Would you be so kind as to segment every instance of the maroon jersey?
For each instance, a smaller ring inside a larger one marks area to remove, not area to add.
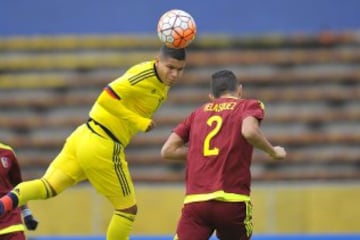
[[[220,98],[203,105],[190,114],[183,122],[176,126],[174,132],[178,135],[186,142],[188,142],[188,151],[186,169],[186,195],[211,193],[219,191],[245,195],[250,195],[250,182],[251,180],[250,169],[253,147],[246,141],[241,132],[243,119],[249,116],[253,116],[260,121],[264,116],[264,109],[263,105],[260,101],[251,99]]]
[[[14,186],[21,182],[22,182],[22,178],[19,165],[15,154],[12,149],[8,146],[0,143],[0,196],[4,195],[13,189]],[[5,214],[4,216],[0,217],[0,230],[12,225],[18,224],[22,224],[21,216],[21,212],[20,208],[17,208]]]

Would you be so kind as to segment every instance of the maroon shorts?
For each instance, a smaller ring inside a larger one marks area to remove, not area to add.
[[[189,203],[184,205],[180,219],[177,228],[177,235],[174,239],[185,240],[208,240],[215,230],[217,237],[221,240],[249,240],[252,234],[252,210],[250,202],[224,202],[212,200],[203,202]]]
[[[1,235],[0,234],[0,239],[3,240],[26,240],[25,235],[23,231],[16,231],[18,232],[13,232]]]

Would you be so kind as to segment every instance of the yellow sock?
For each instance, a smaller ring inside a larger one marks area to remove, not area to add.
[[[106,239],[109,240],[128,240],[131,233],[135,217],[135,215],[118,211],[114,211],[114,213],[110,222],[109,226],[107,230],[107,235]]]
[[[43,179],[35,179],[37,180],[27,181],[23,182],[17,185],[12,192],[13,193],[17,196],[19,201],[18,206],[21,206],[25,204],[30,200],[45,199],[49,198],[55,195],[54,191],[51,188],[47,181]]]

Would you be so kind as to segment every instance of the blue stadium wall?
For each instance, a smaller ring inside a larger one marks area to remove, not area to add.
[[[265,1],[261,0],[246,1],[242,0],[215,0],[201,1],[179,0],[136,0],[132,1],[110,0],[54,0],[50,1],[44,0],[1,0],[0,7],[0,37],[6,36],[23,35],[92,34],[145,33],[152,34],[156,28],[156,23],[160,15],[167,10],[174,8],[184,9],[192,14],[196,19],[200,34],[208,33],[244,34],[305,32],[309,33],[327,30],[341,31],[345,30],[360,29],[359,13],[360,1],[354,0],[269,0]]]

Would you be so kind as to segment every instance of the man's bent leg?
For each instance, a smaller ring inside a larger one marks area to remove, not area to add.
[[[29,201],[32,200],[47,199],[55,196],[61,192],[68,187],[74,184],[74,180],[64,174],[61,170],[49,168],[49,169],[43,178],[34,180],[28,181],[23,182],[17,185],[12,191],[0,198],[0,216],[9,211],[17,207],[25,204]]]

